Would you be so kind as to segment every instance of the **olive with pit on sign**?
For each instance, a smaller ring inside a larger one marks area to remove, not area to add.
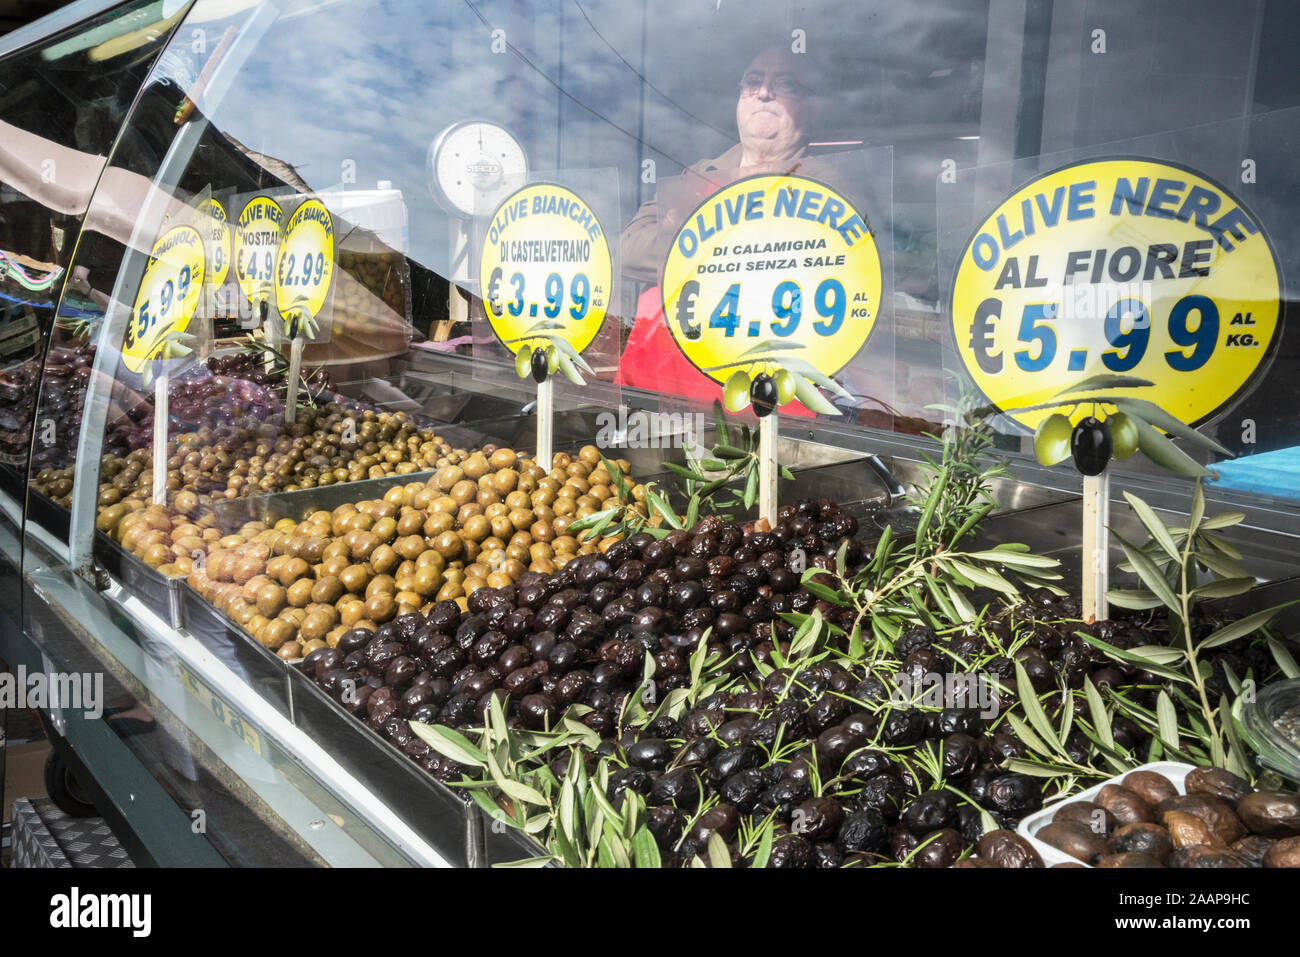
[[[1075,465],[1079,472],[1086,476],[1096,476],[1103,472],[1112,456],[1112,444],[1109,431],[1105,424],[1090,416],[1080,421],[1075,427],[1071,436],[1071,454]]]
[[[547,377],[549,370],[549,362],[546,349],[539,348],[533,351],[530,358],[531,373],[536,382],[540,383],[544,382]]]
[[[778,399],[778,389],[771,375],[765,373],[761,373],[754,377],[750,387],[749,396],[756,415],[760,418],[766,417],[775,409]]]

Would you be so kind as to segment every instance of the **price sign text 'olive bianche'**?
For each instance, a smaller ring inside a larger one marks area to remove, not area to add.
[[[480,281],[486,313],[495,335],[515,354],[525,345],[545,345],[546,339],[527,341],[528,334],[543,331],[560,334],[579,354],[593,342],[604,321],[611,291],[612,265],[606,235],[590,206],[573,191],[557,185],[540,183],[524,187],[507,198],[494,213],[485,238],[480,267]]]
[[[1110,159],[1075,164],[1042,176],[1017,190],[980,225],[966,246],[956,272],[952,300],[955,342],[967,371],[992,402],[1004,410],[1046,402],[1071,384],[1102,373],[1124,374],[1151,381],[1156,387],[1106,390],[1151,400],[1185,423],[1197,424],[1232,402],[1264,366],[1281,330],[1280,279],[1275,254],[1255,217],[1225,189],[1197,172],[1164,162],[1138,159]],[[1013,414],[1031,429],[1052,409]]]
[[[304,318],[311,320],[320,313],[329,291],[334,271],[334,233],[332,219],[327,209],[319,200],[311,199],[301,204],[289,217],[279,249],[275,277],[275,287],[277,307],[284,319],[286,335],[305,334],[310,340],[312,326],[304,327],[301,323]]]
[[[663,274],[664,317],[674,338],[688,360],[706,375],[722,383],[734,369],[713,367],[735,362],[761,344],[787,345],[792,348],[757,353],[757,362],[787,356],[808,362],[830,377],[845,367],[866,341],[878,316],[882,287],[880,255],[865,219],[844,196],[823,183],[799,176],[761,175],[740,180],[711,195],[687,217],[669,252]]]

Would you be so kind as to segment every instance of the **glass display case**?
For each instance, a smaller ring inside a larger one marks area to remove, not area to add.
[[[530,585],[643,533],[647,540],[702,519],[701,486],[734,490],[730,511],[750,535],[774,529],[780,503],[836,502],[816,547],[851,537],[862,560],[930,522],[920,490],[974,408],[1005,472],[987,480],[980,547],[1017,543],[1059,562],[1068,590],[1100,560],[1122,589],[1142,586],[1127,548],[1151,527],[1126,492],[1174,527],[1193,509],[1241,512],[1221,546],[1257,587],[1208,593],[1240,617],[1296,596],[1300,474],[1291,386],[1298,334],[1285,316],[1300,258],[1293,149],[1300,134],[1300,89],[1290,64],[1300,13],[1283,0],[1168,5],[946,0],[896,4],[476,0],[459,6],[404,0],[132,0],[22,39],[0,54],[0,658],[100,688],[96,700],[46,709],[139,859],[170,864],[489,866],[542,855],[541,827],[504,826],[481,789],[463,787],[464,751],[413,732],[411,722],[464,728],[487,720],[496,699],[514,728],[522,698],[540,699],[546,729],[573,703],[575,732],[618,740],[625,714],[603,683],[672,693],[697,642],[650,648],[570,688],[524,594]],[[827,604],[772,604],[769,593],[708,618],[779,642],[777,621]],[[1077,469],[1080,419],[1108,418],[1102,485]],[[619,623],[584,604],[594,657]],[[1066,421],[1059,455],[1044,452],[1048,412]],[[1099,506],[1113,533],[1099,547],[1087,523]],[[1283,647],[1297,613],[1290,607],[1272,624]],[[578,628],[566,610],[560,645]]]

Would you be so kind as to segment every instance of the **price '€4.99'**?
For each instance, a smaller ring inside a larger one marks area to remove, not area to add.
[[[864,345],[880,312],[883,279],[879,251],[862,215],[834,188],[806,177],[761,175],[740,180],[707,197],[683,222],[666,259],[663,272],[664,315],[675,342],[695,368],[719,383],[753,355],[756,363],[796,359],[831,377],[841,370]]]

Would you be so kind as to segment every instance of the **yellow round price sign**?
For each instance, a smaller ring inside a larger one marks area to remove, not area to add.
[[[275,290],[277,306],[284,319],[286,336],[291,336],[300,330],[298,323],[305,316],[312,321],[323,307],[331,284],[334,268],[334,232],[330,213],[319,200],[311,199],[299,206],[290,217],[280,246],[276,273]]]
[[[226,212],[223,206],[215,200],[209,199],[199,206],[199,215],[204,218],[203,233],[209,271],[209,281],[212,286],[219,286],[224,282],[230,265],[232,238]]]
[[[494,212],[484,242],[480,265],[480,281],[486,313],[495,335],[515,354],[525,345],[538,345],[528,341],[529,334],[544,331],[559,333],[580,353],[591,344],[602,326],[607,311],[612,282],[612,263],[606,236],[592,208],[572,190],[554,184],[533,184],[514,192]]]
[[[760,345],[789,345],[796,356],[830,377],[846,366],[867,340],[878,315],[883,282],[880,255],[866,221],[847,199],[830,186],[805,177],[761,174],[738,181],[710,196],[688,216],[673,242],[663,272],[664,315],[673,338],[695,368],[722,383],[734,368],[716,368],[736,361]],[[777,357],[785,350],[759,351],[761,360]]]
[[[284,213],[278,203],[269,197],[257,196],[246,204],[237,221],[235,264],[236,277],[242,294],[250,302],[270,301],[274,293],[275,269]]]
[[[141,373],[150,360],[166,358],[170,332],[184,332],[195,314],[203,287],[205,268],[205,247],[199,231],[191,226],[178,226],[168,231],[155,243],[141,281],[127,327],[122,353],[123,362],[131,372]]]
[[[990,400],[1003,410],[1045,403],[1072,384],[1100,374],[1121,374],[1151,381],[1155,386],[1107,389],[1107,393],[1148,399],[1187,424],[1197,424],[1232,402],[1264,366],[1279,336],[1281,320],[1279,264],[1256,218],[1224,188],[1192,170],[1165,162],[1129,158],[1081,162],[1049,173],[1019,188],[979,226],[963,251],[954,279],[952,314],[956,345],[967,370]],[[1053,409],[1012,414],[1031,429]]]

